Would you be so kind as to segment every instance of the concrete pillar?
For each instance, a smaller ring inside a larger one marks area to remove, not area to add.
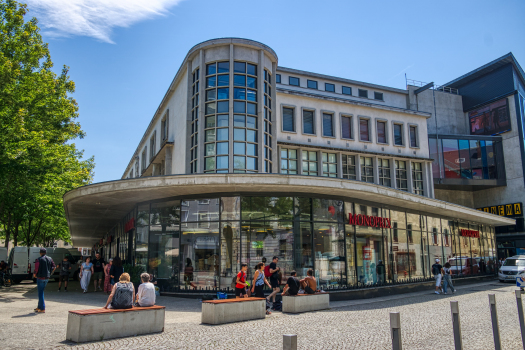
[[[425,165],[424,170],[425,168],[424,176],[426,180],[425,187],[425,193],[427,197],[431,198],[435,198],[433,182],[432,163],[430,162],[425,162],[424,165]]]
[[[375,184],[379,184],[379,159],[377,156],[373,156],[373,164],[374,178],[374,182]]]
[[[393,159],[395,158],[391,159],[390,169],[392,182],[392,188],[397,189],[397,179],[396,174],[395,159]]]
[[[303,166],[302,153],[305,151],[302,149],[298,149],[297,152],[297,158],[298,174],[303,174]]]
[[[343,176],[342,159],[342,154],[341,152],[337,152],[336,154],[337,164],[337,176],[338,178],[342,178]]]
[[[170,175],[174,173],[181,173],[177,171],[173,172],[172,165],[172,157],[174,149],[174,147],[172,146],[168,146],[166,147],[165,158],[165,174],[163,175]]]
[[[412,162],[413,161],[409,160],[407,162],[407,188],[409,193],[413,193],[414,191],[413,187],[412,168]]]
[[[315,153],[317,153],[318,175],[319,176],[323,176],[324,171],[323,170],[323,166],[322,151],[318,151]]]
[[[360,154],[356,154],[355,156],[356,172],[356,179],[357,181],[361,181],[361,169],[360,158],[361,158]]]

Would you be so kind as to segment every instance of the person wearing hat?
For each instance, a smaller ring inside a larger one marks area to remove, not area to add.
[[[441,272],[443,267],[440,264],[440,259],[436,258],[435,260],[435,264],[432,265],[432,273],[434,276],[436,282],[435,287],[435,294],[440,294],[439,289],[441,289],[441,284],[442,276]]]
[[[50,257],[46,255],[46,248],[40,248],[40,256],[35,262],[35,267],[33,277],[36,278],[37,285],[38,299],[38,306],[35,310],[35,312],[40,313],[45,313],[44,290],[48,282],[50,277],[53,273],[56,267],[54,261]]]

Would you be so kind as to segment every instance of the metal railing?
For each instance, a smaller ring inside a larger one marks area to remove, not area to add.
[[[437,91],[459,95],[459,93],[458,89],[441,85],[434,85],[433,89]],[[412,79],[407,79],[406,81],[407,85],[410,85],[418,87],[422,87],[428,84],[428,83]]]

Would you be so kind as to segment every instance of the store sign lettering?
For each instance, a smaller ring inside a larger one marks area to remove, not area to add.
[[[479,238],[480,236],[479,231],[463,229],[460,230],[461,236],[470,237]]]
[[[357,215],[349,213],[349,225],[355,225],[372,227],[387,228],[391,228],[391,220],[387,218],[383,218],[381,217],[364,215],[360,214]]]
[[[128,222],[126,222],[125,226],[125,230],[123,231],[127,232],[135,228],[135,222],[134,218],[131,218]]]
[[[508,217],[523,217],[522,209],[522,205],[521,201],[516,203],[512,203],[501,205],[492,206],[477,208],[477,210],[482,211],[496,215]]]

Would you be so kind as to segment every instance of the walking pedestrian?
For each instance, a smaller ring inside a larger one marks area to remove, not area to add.
[[[113,263],[110,270],[110,276],[112,280],[111,282],[112,286],[120,280],[120,277],[122,273],[124,273],[123,267],[122,266],[122,262],[121,258],[117,256],[113,259]]]
[[[261,262],[256,265],[256,270],[254,276],[252,288],[252,295],[256,297],[263,298],[264,298],[264,293],[263,289],[265,284],[271,289],[271,285],[270,284],[265,277],[264,272],[264,267],[265,269],[264,263]]]
[[[70,270],[71,270],[71,264],[66,256],[65,256],[62,261],[57,267],[60,269],[59,278],[58,292],[62,291],[61,290],[61,285],[63,281],[64,283],[64,291],[67,292],[67,288]]]
[[[81,279],[80,283],[83,290],[83,293],[87,293],[88,288],[93,271],[93,264],[89,261],[91,261],[91,257],[87,257],[84,262],[81,266],[81,270],[80,275]]]
[[[112,286],[111,280],[110,271],[113,261],[113,259],[109,259],[109,260],[108,264],[105,265],[104,270],[105,277],[104,282],[104,292],[107,292],[105,293],[110,294]]]
[[[102,292],[102,283],[104,275],[104,269],[106,264],[104,260],[101,256],[99,252],[97,252],[94,260],[93,261],[93,270],[94,290],[96,293],[97,289],[97,281],[98,283],[98,290]]]
[[[38,307],[34,311],[38,313],[45,313],[44,290],[48,282],[50,277],[53,273],[56,267],[55,263],[53,261],[50,257],[46,255],[46,248],[40,248],[40,257],[36,259],[35,263],[35,267],[34,271],[33,278],[36,278],[37,284],[38,300]]]
[[[272,292],[267,298],[268,301],[273,300],[272,302],[275,303],[276,297],[276,295],[280,292],[279,275],[280,268],[276,266],[279,260],[280,259],[276,256],[275,255],[272,259],[272,263],[270,263],[269,267],[269,271],[271,275],[270,277],[270,281],[271,287],[273,291]]]
[[[435,294],[440,294],[439,289],[441,289],[441,284],[442,276],[441,272],[442,268],[442,265],[439,264],[440,260],[441,259],[436,258],[435,260],[435,264],[432,265],[432,272],[434,276],[435,282],[436,280],[435,287]]]
[[[248,285],[246,282],[247,273],[246,275],[247,268],[247,264],[243,263],[242,265],[241,263],[241,270],[237,275],[236,281],[235,292],[236,298],[246,298],[248,297],[247,293],[246,288]]]
[[[377,265],[376,268],[376,273],[380,284],[381,283],[385,283],[385,273],[386,271],[384,263],[383,264],[382,260],[379,260]]]
[[[449,262],[447,262],[442,269],[443,275],[444,287],[443,285],[444,294],[447,294],[448,287],[450,287],[453,293],[457,292],[456,291],[455,287],[453,285],[451,275],[451,266]]]

